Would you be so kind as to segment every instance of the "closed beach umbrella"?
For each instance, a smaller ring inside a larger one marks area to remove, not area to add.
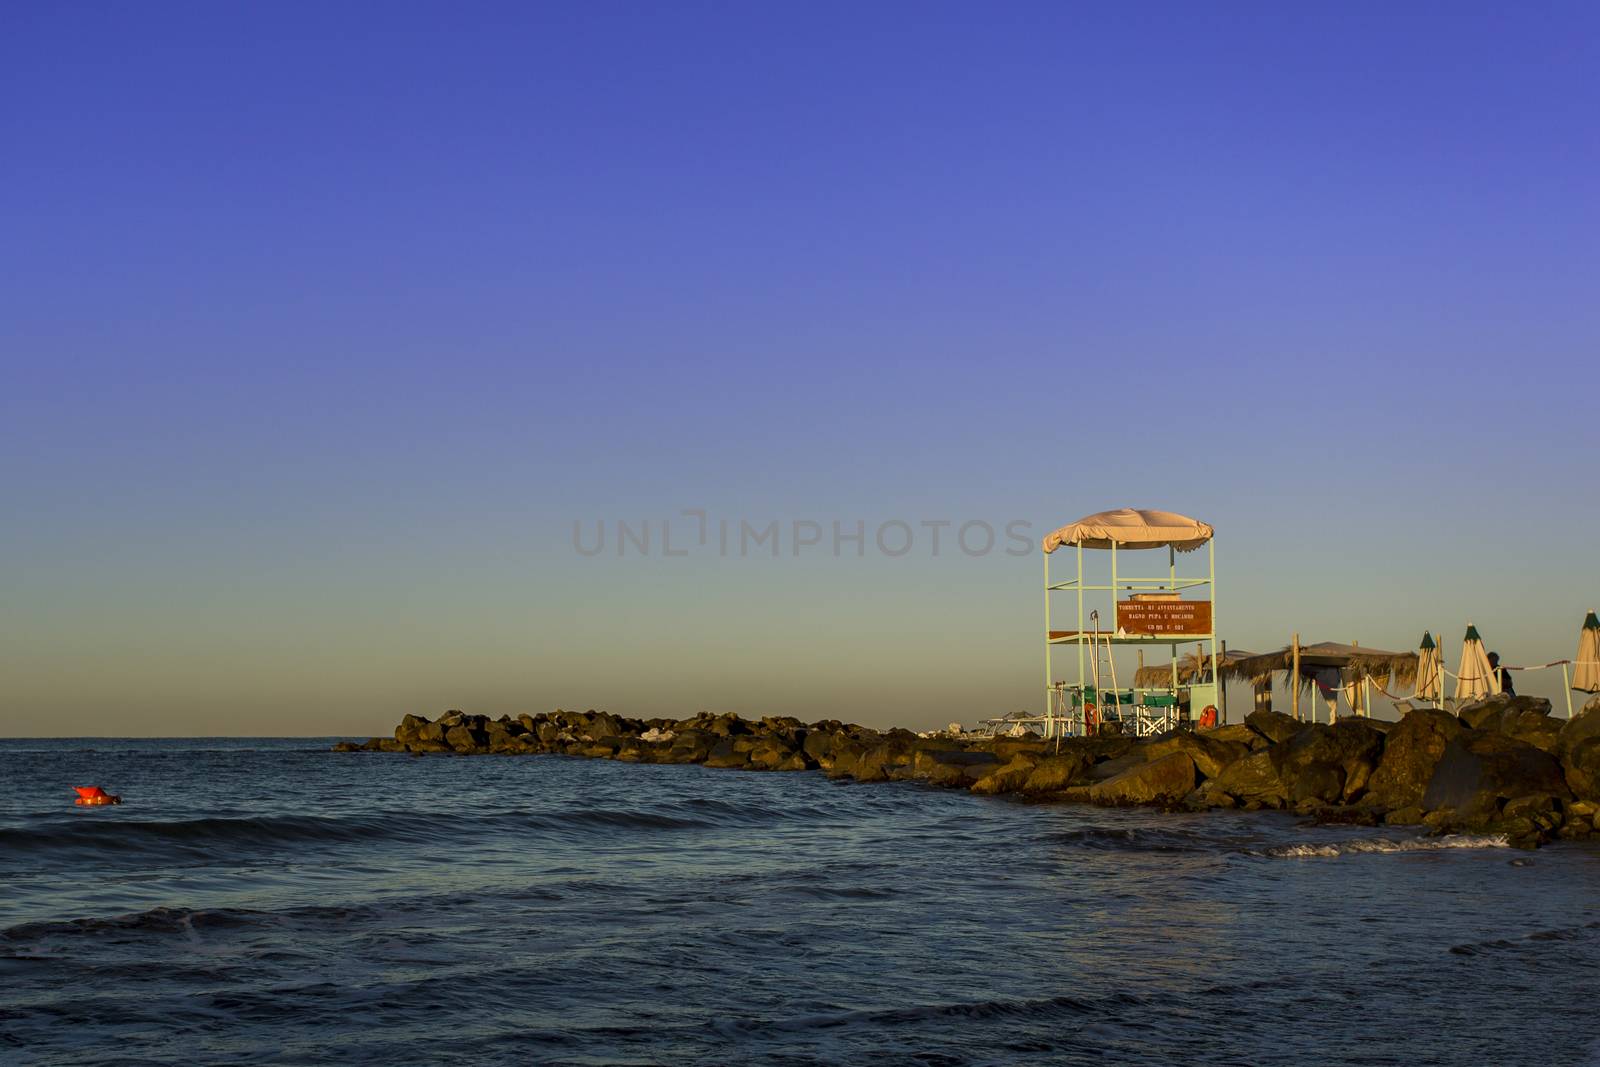
[[[1573,677],[1572,688],[1590,692],[1600,692],[1600,619],[1594,611],[1589,611],[1580,635],[1578,653]]]
[[[1418,652],[1417,678],[1415,695],[1420,698],[1437,702],[1442,694],[1441,656],[1437,645],[1430,633],[1425,631]]]
[[[1456,700],[1476,700],[1497,692],[1499,688],[1479,634],[1474,625],[1469,624],[1465,634],[1455,693]]]

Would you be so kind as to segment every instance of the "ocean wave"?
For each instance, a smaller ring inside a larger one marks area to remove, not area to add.
[[[1594,936],[1594,932],[1600,929],[1600,920],[1575,926],[1537,931],[1512,938],[1503,938],[1453,945],[1449,951],[1454,955],[1475,956],[1502,950],[1524,948],[1543,943],[1572,941]]]
[[[1405,839],[1375,838],[1322,843],[1299,843],[1257,850],[1246,850],[1247,854],[1278,858],[1324,858],[1359,854],[1420,852],[1446,850],[1503,848],[1509,847],[1507,838],[1503,835],[1449,835],[1435,838],[1409,838]]]
[[[1215,851],[1216,839],[1189,833],[1179,829],[1147,827],[1119,827],[1093,826],[1049,834],[1051,842],[1097,851],[1165,851],[1176,852]]]
[[[711,828],[715,822],[654,811],[601,808],[576,808],[541,812],[511,811],[470,815],[399,811],[372,812],[360,815],[287,815],[151,820],[104,817],[53,817],[30,826],[0,828],[0,850],[15,853],[122,853],[134,851],[175,851],[206,855],[219,848],[273,848],[322,843],[335,844],[387,838],[437,842],[458,840],[463,831],[535,832],[569,836],[605,831],[673,831]]]
[[[290,924],[301,926],[318,924],[332,926],[372,917],[377,909],[367,906],[324,906],[306,905],[272,911],[243,908],[197,909],[165,906],[109,917],[92,917],[25,923],[0,930],[0,940],[12,944],[62,937],[75,937],[125,933],[174,934],[197,938],[202,932]]]
[[[1093,1017],[1102,1020],[1115,1017],[1119,1012],[1145,1006],[1147,999],[1132,993],[1120,992],[1096,997],[1069,996],[965,1001],[914,1005],[905,1007],[819,1012],[783,1019],[765,1020],[730,1020],[717,1026],[727,1035],[767,1031],[784,1032],[805,1032],[851,1026],[919,1026],[944,1020],[990,1020],[1024,1017],[1033,1022],[1080,1017]]]

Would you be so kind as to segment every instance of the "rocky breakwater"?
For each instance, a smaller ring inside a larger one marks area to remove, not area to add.
[[[1244,722],[1199,733],[1180,732],[1149,739],[1109,736],[1074,739],[923,737],[902,729],[883,731],[840,722],[702,714],[685,720],[632,720],[603,712],[564,712],[493,719],[452,711],[436,719],[407,714],[390,738],[335,745],[336,750],[428,754],[546,754],[759,771],[819,770],[832,777],[864,782],[909,780],[986,795],[1010,794],[1025,800],[1150,805],[1189,811],[1226,808],[1287,810],[1328,822],[1423,826],[1437,831],[1504,834],[1515,846],[1532,847],[1557,838],[1582,839],[1596,833],[1600,807],[1600,699],[1593,700],[1571,721],[1552,717],[1544,699],[1497,696],[1451,712],[1416,709],[1397,722],[1347,718],[1333,724],[1307,724],[1277,712],[1254,712]]]

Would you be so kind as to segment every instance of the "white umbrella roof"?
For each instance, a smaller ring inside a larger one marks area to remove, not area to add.
[[[1170,546],[1181,551],[1190,551],[1207,543],[1214,535],[1214,527],[1201,521],[1171,512],[1149,509],[1122,508],[1091,515],[1057,529],[1042,540],[1044,552],[1049,553],[1063,546],[1079,546],[1096,549],[1110,549],[1114,543],[1119,549],[1150,549]]]
[[[1462,655],[1457,675],[1455,698],[1459,700],[1471,700],[1480,699],[1498,691],[1498,687],[1479,633],[1470,623],[1464,637]]]
[[[1578,652],[1572,680],[1572,688],[1590,692],[1600,692],[1600,618],[1592,610],[1587,616],[1580,636]]]

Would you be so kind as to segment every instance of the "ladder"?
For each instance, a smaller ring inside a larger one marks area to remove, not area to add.
[[[1102,634],[1099,624],[1099,614],[1097,610],[1090,615],[1093,626],[1091,642],[1091,673],[1095,695],[1097,724],[1105,721],[1105,702],[1102,684],[1101,659],[1103,653],[1111,684],[1111,704],[1117,711],[1120,722],[1120,692],[1117,679],[1111,631]],[[1089,734],[1088,727],[1087,699],[1085,702],[1085,734]]]

